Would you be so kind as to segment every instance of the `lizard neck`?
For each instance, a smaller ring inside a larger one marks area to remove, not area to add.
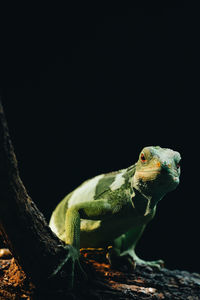
[[[133,177],[131,187],[133,191],[133,203],[135,203],[135,205],[136,209],[140,211],[144,216],[151,212],[155,207],[160,200],[164,197],[164,193],[155,188],[154,184],[152,182],[150,185],[144,184],[136,179],[134,175]]]
[[[137,189],[139,192],[147,198],[150,199],[152,199],[152,202],[156,203],[160,201],[164,196],[166,193],[156,180],[148,181],[149,182],[143,181],[139,178],[138,177],[136,173],[135,173],[132,180],[132,184],[133,188]]]

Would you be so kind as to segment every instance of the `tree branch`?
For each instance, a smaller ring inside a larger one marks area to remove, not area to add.
[[[84,299],[136,299],[140,300],[153,299],[162,300],[160,299],[170,300],[174,299],[179,300],[196,300],[200,299],[200,276],[199,274],[176,270],[172,271],[164,268],[160,270],[154,270],[150,267],[137,267],[133,273],[127,273],[112,269],[105,259],[105,251],[98,249],[94,250],[86,249],[82,249],[81,252],[86,262],[85,268],[89,277],[89,281],[71,294],[67,293],[61,289],[53,292],[49,289],[40,290],[36,289],[32,286],[31,282],[27,281],[24,273],[18,269],[13,259],[5,260],[0,260],[0,275],[1,279],[0,284],[0,299],[11,299],[15,300],[23,298],[32,299],[46,299],[50,300],[61,299],[75,299],[79,300]]]

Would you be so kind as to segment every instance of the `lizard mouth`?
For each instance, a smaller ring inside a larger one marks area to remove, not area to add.
[[[160,169],[148,169],[144,168],[146,169],[139,171],[137,171],[137,173],[142,175],[143,174],[150,173],[154,173],[158,174],[162,172],[161,171]]]
[[[168,184],[173,186],[179,184],[179,180],[180,174],[176,171],[178,170],[167,169],[161,168],[155,169],[157,168],[144,168],[146,169],[136,171],[139,179],[146,182],[150,181],[159,180],[160,183],[164,184]]]
[[[138,171],[141,172],[158,172],[156,173],[160,172],[160,170],[154,169],[146,169],[142,171]]]
[[[177,171],[178,170],[167,169],[169,170],[162,169],[160,168],[156,169],[146,168],[142,170],[140,170],[136,171],[140,174],[145,173],[165,173],[171,175],[175,177],[179,177],[179,175]]]

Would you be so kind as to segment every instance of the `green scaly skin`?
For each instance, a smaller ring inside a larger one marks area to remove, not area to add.
[[[50,226],[57,236],[66,243],[74,246],[79,254],[79,248],[98,247],[108,247],[108,258],[112,266],[121,266],[125,265],[131,268],[136,264],[141,264],[159,268],[163,264],[163,260],[153,261],[145,261],[141,259],[136,255],[135,250],[136,245],[149,221],[154,217],[157,203],[169,192],[175,189],[179,183],[180,171],[180,154],[175,151],[157,146],[149,146],[142,150],[136,163],[128,168],[119,171],[97,176],[87,181],[65,197],[58,205],[51,216]]]

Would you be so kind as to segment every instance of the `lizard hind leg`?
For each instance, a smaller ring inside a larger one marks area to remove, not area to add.
[[[128,253],[122,256],[121,257],[122,250],[123,252],[123,247],[125,236],[125,234],[122,234],[122,235],[114,240],[113,240],[112,244],[113,245],[108,247],[108,251],[106,255],[106,257],[108,260],[112,268],[117,269],[123,272],[130,272],[134,271],[136,265],[134,260],[133,259]]]
[[[129,254],[132,258],[135,261],[136,265],[140,265],[154,267],[158,269],[159,269],[164,266],[164,260],[146,261],[142,259],[141,259],[136,255],[135,250],[136,245],[142,235],[146,225],[139,225],[135,227],[134,227],[128,231],[125,235],[123,247],[123,250],[120,255],[124,256],[125,255]]]
[[[136,255],[135,250],[136,245],[142,234],[146,226],[144,225],[138,225],[140,226],[136,226],[118,238],[113,241],[113,245],[111,249],[110,248],[107,256],[109,261],[113,267],[120,268],[121,270],[121,265],[123,265],[123,270],[124,268],[128,271],[130,271],[136,267],[134,266],[141,265],[148,266],[157,268],[158,269],[164,265],[164,261],[162,260],[150,261],[146,261],[141,259]]]

